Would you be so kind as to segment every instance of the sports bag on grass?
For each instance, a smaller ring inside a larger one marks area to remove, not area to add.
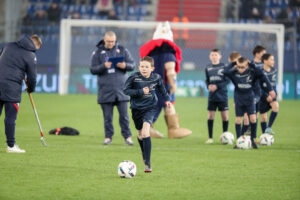
[[[79,135],[79,131],[73,128],[69,127],[61,127],[63,128],[58,128],[50,130],[49,133],[49,134],[60,135],[70,135],[74,136],[75,135]]]

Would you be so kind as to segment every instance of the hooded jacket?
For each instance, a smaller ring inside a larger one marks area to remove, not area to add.
[[[37,61],[35,53],[36,49],[34,43],[29,37],[26,36],[20,40],[16,42],[7,43],[0,51],[0,100],[6,102],[12,102],[17,103],[21,101],[22,83],[24,79],[26,73],[28,87],[27,92],[34,92],[36,84],[36,78],[37,74],[36,63]]]
[[[97,49],[93,52],[91,62],[90,72],[93,74],[98,76],[98,104],[105,103],[109,103],[117,101],[129,101],[130,97],[124,94],[123,89],[125,82],[128,78],[127,71],[133,71],[135,67],[135,63],[131,55],[127,49],[117,43],[112,49],[107,49],[104,44],[104,40],[102,40],[96,45]],[[124,57],[124,62],[126,63],[126,67],[124,70],[116,67],[114,67],[113,72],[106,68],[104,63],[110,58],[114,58],[117,57]]]

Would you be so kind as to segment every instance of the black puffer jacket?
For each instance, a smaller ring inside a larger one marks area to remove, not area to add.
[[[7,43],[0,51],[0,100],[7,102],[12,102],[16,103],[21,101],[22,86],[22,82],[24,79],[26,74],[27,78],[28,88],[28,92],[32,92],[35,90],[36,82],[36,61],[37,61],[35,53],[36,49],[34,44],[30,38],[26,36],[19,41],[15,42]]]

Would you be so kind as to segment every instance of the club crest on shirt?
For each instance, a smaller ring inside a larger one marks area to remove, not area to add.
[[[223,75],[224,69],[219,69],[217,73],[219,76],[223,76],[224,74]]]
[[[276,74],[273,74],[272,77],[272,81],[276,81]]]
[[[156,87],[157,83],[154,83],[150,85],[150,90],[155,90],[155,85]]]
[[[252,82],[252,80],[250,76],[247,76],[246,81],[246,82],[250,83],[248,82]]]

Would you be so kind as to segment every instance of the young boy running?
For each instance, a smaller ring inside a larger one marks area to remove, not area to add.
[[[276,95],[267,77],[263,74],[261,70],[257,69],[251,63],[249,68],[249,63],[247,59],[243,57],[239,57],[236,63],[232,63],[229,67],[231,67],[223,73],[230,78],[235,87],[234,96],[235,107],[236,117],[236,125],[235,123],[236,131],[236,135],[238,139],[241,134],[241,128],[242,118],[245,112],[247,113],[250,119],[251,129],[251,139],[253,148],[257,149],[258,147],[254,141],[256,137],[257,126],[256,117],[255,98],[254,89],[256,81],[259,80],[267,86],[263,88],[269,94],[268,98],[274,98]],[[236,65],[234,64],[238,65],[236,67],[232,67]]]
[[[125,94],[131,97],[130,103],[130,107],[132,110],[132,118],[138,131],[138,141],[140,145],[145,166],[144,172],[152,172],[151,164],[150,160],[151,154],[151,148],[150,127],[153,122],[153,119],[156,112],[155,108],[158,101],[155,91],[157,88],[164,98],[166,102],[166,106],[170,106],[170,99],[163,84],[163,81],[160,75],[151,72],[154,70],[154,62],[152,57],[146,56],[140,60],[139,71],[131,75],[127,80],[125,84],[124,91]]]
[[[209,58],[211,60],[211,64],[208,65],[205,70],[206,76],[206,81],[207,87],[209,91],[208,104],[207,111],[208,109],[208,118],[207,122],[208,128],[209,138],[206,142],[206,144],[213,144],[213,124],[217,108],[221,113],[223,132],[226,132],[228,129],[228,103],[227,84],[229,83],[229,79],[224,76],[225,65],[219,61],[223,58],[219,49],[212,49],[210,53]]]
[[[277,99],[269,99],[269,101],[267,101],[268,94],[267,93],[263,91],[262,93],[262,97],[259,106],[259,111],[261,115],[261,125],[262,133],[266,133],[275,134],[272,130],[272,125],[274,122],[278,113],[279,109],[279,105]],[[263,68],[263,72],[268,78],[271,84],[274,91],[276,92],[276,83],[277,71],[274,67],[274,56],[271,54],[264,54],[262,57],[262,61],[264,65]],[[271,109],[272,109],[272,111],[270,115],[269,120],[268,127],[267,124],[267,112]],[[266,87],[266,84],[263,83],[262,87]]]

